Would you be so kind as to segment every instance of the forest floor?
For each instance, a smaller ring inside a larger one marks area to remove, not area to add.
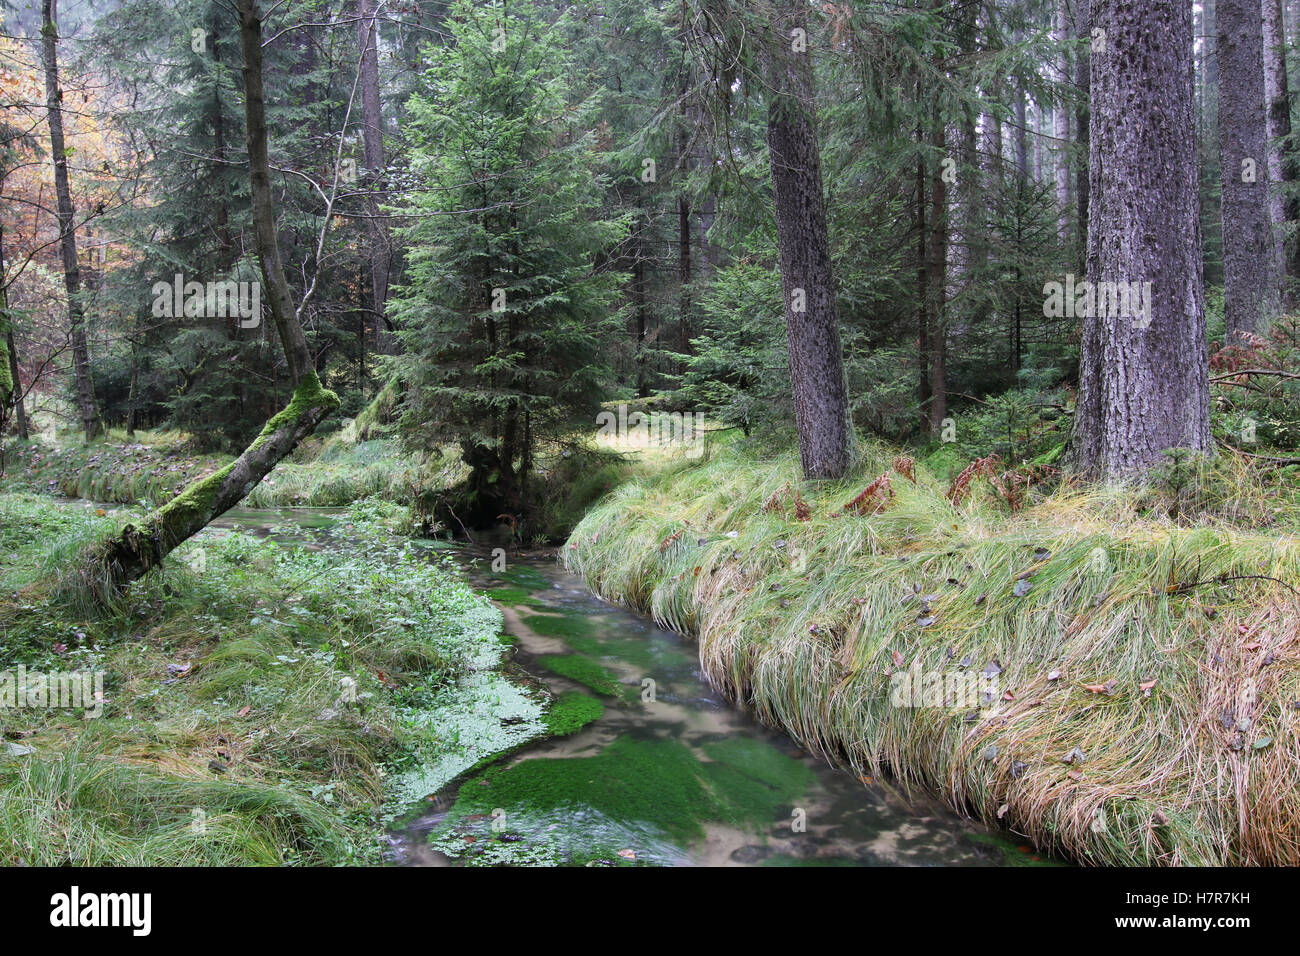
[[[582,476],[565,507],[577,514],[607,486],[623,483],[585,515],[561,553],[593,590],[698,640],[705,676],[729,697],[810,749],[863,774],[890,776],[1065,858],[1102,865],[1300,863],[1300,601],[1300,511],[1289,488],[1223,455],[1208,473],[1175,464],[1143,491],[1100,490],[1063,481],[1049,469],[1002,473],[991,463],[962,472],[943,450],[923,464],[871,445],[844,482],[802,482],[796,456],[754,452],[731,434],[698,459],[650,452]],[[173,435],[89,446],[14,444],[0,493],[0,660],[36,672],[104,673],[101,718],[70,710],[0,709],[0,861],[33,863],[332,863],[381,859],[380,831],[424,796],[500,753],[567,728],[563,709],[505,664],[500,611],[406,536],[417,530],[404,490],[415,466],[389,440],[322,441],[279,467],[248,505],[352,504],[325,536],[341,547],[285,547],[222,527],[207,530],[106,613],[71,604],[51,591],[76,550],[224,460],[186,454]],[[487,596],[509,606],[527,593],[508,581]],[[52,500],[60,492],[102,504]]]
[[[188,484],[215,472],[234,460],[232,455],[194,452],[182,433],[140,431],[130,437],[116,430],[105,440],[87,444],[75,440],[15,442],[6,449],[5,477],[0,480],[0,487],[106,503],[136,505],[161,504],[182,491]],[[453,455],[425,464],[402,454],[394,441],[384,438],[359,441],[344,433],[307,441],[250,493],[244,504],[249,507],[344,506],[371,496],[408,506],[427,493],[445,490],[465,475],[465,468]]]
[[[1180,472],[1178,465],[1144,491],[1033,483],[1042,477],[971,468],[950,486],[910,459],[870,446],[854,474],[840,483],[803,483],[795,455],[754,459],[733,448],[624,486],[587,514],[563,551],[566,563],[600,595],[652,615],[658,624],[699,638],[701,665],[713,685],[808,748],[863,773],[887,773],[985,821],[1026,835],[1045,851],[1099,865],[1300,864],[1300,548],[1292,493],[1224,458],[1207,474]]]
[[[85,543],[118,527],[133,514],[7,492],[0,499],[0,688],[15,699],[0,709],[0,858],[4,865],[130,864],[134,865],[375,863],[382,858],[386,825],[451,779],[493,755],[567,727],[552,726],[549,695],[506,663],[500,611],[468,586],[456,568],[389,530],[390,507],[372,501],[357,506],[324,535],[324,546],[287,547],[244,533],[211,528],[182,548],[160,571],[133,585],[118,608],[90,610],[54,593],[62,571]],[[56,691],[49,675],[78,682],[63,709],[46,705]]]

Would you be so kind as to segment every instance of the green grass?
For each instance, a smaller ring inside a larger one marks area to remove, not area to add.
[[[251,536],[208,532],[183,546],[161,569],[131,586],[120,606],[93,614],[48,599],[65,558],[127,518],[121,512],[102,515],[13,494],[0,496],[0,670],[99,672],[103,681],[102,716],[45,707],[0,708],[0,863],[33,865],[328,864],[378,861],[384,820],[393,811],[391,782],[461,751],[460,728],[421,716],[453,709],[471,676],[491,675],[502,653],[500,612],[471,590],[449,565],[428,562],[355,510],[348,551],[291,550]]]
[[[891,470],[891,452],[868,446],[852,476],[841,482],[804,483],[793,454],[762,461],[731,451],[624,486],[587,514],[564,549],[564,560],[600,594],[651,614],[660,625],[699,637],[701,668],[716,687],[808,747],[862,773],[888,773],[990,823],[1013,828],[1047,851],[1098,865],[1300,864],[1300,603],[1284,583],[1300,588],[1294,493],[1225,460],[1187,479],[1165,474],[1146,490],[1061,485],[1029,492],[1025,506],[1013,511],[983,478],[959,507],[946,498],[947,486],[918,466],[915,483],[894,472],[886,508],[861,516],[843,509],[872,479]],[[997,681],[995,699],[954,706],[896,706],[890,691],[910,668],[942,679],[989,670]],[[811,516],[802,522],[779,492],[801,493]]]
[[[171,433],[155,435],[141,432],[135,440],[110,440],[89,444],[50,445],[38,442],[14,443],[7,451],[8,476],[2,481],[4,488],[79,498],[106,503],[159,506],[181,492],[192,482],[214,473],[234,460],[231,455],[191,453],[182,436]],[[461,478],[464,468],[454,456],[422,462],[402,454],[391,440],[350,441],[347,431],[324,440],[308,440],[251,492],[243,504],[256,508],[300,506],[340,507],[368,497],[416,507]]]

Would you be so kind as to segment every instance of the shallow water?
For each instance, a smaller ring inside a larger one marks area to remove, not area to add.
[[[702,774],[724,792],[734,780],[746,791],[730,803],[732,820],[701,819],[696,833],[683,826],[676,835],[638,819],[618,819],[619,810],[653,805],[655,789],[673,778],[629,780],[629,788],[646,787],[653,791],[639,805],[634,793],[612,807],[604,794],[595,806],[565,806],[561,814],[584,819],[568,839],[589,850],[622,840],[639,862],[696,865],[979,865],[1038,862],[1036,854],[926,799],[907,800],[878,780],[861,780],[804,752],[787,737],[763,727],[711,689],[701,675],[695,642],[656,627],[647,619],[597,598],[578,577],[563,571],[552,558],[512,558],[510,572],[491,574],[488,558],[465,553],[464,562],[473,584],[502,599],[507,632],[516,639],[516,662],[558,696],[567,692],[592,692],[592,688],[554,670],[575,654],[600,664],[617,682],[620,694],[602,696],[604,715],[574,735],[544,740],[501,762],[508,769],[529,761],[589,760],[596,771],[641,770],[630,763],[599,759],[614,745],[669,743],[680,745],[703,769],[718,766],[720,746],[743,748],[728,768],[750,775],[760,765],[759,779]],[[442,794],[408,830],[401,862],[432,865],[451,861],[419,839],[423,833],[445,831],[453,794]],[[565,824],[550,807],[530,809],[510,809],[509,830],[529,840],[537,830],[565,832]],[[473,778],[461,786],[483,785]]]
[[[996,865],[1045,863],[1025,841],[998,835],[924,797],[907,799],[880,780],[856,777],[802,751],[791,739],[761,726],[710,688],[700,673],[695,643],[597,597],[549,556],[513,556],[506,571],[494,573],[486,549],[457,548],[453,551],[474,585],[488,592],[503,609],[506,631],[514,640],[513,661],[553,696],[597,698],[604,714],[575,733],[536,741],[428,796],[392,835],[390,860],[401,865],[639,862],[662,865]],[[334,509],[235,509],[213,524],[217,529],[237,529],[311,545],[342,513]]]

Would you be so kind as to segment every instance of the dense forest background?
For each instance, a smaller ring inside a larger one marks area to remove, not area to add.
[[[341,401],[321,430],[360,416],[422,455],[449,447],[469,465],[485,512],[526,510],[532,476],[570,453],[574,429],[591,429],[602,403],[693,412],[773,447],[793,443],[806,390],[843,374],[846,411],[857,434],[947,451],[954,467],[993,453],[1010,462],[1056,462],[1065,445],[1080,379],[1082,316],[1049,292],[1087,277],[1091,133],[1126,120],[1090,116],[1090,78],[1108,42],[1083,0],[798,4],[701,0],[661,3],[294,1],[261,11],[274,234],[315,370]],[[206,312],[185,285],[259,281],[237,7],[217,0],[46,3],[6,3],[0,53],[3,303],[14,390],[6,426],[23,432],[42,420],[95,437],[103,428],[178,430],[202,450],[238,452],[288,400],[296,381],[272,322]],[[1192,3],[1193,120],[1164,161],[1196,163],[1205,335],[1211,371],[1288,367],[1295,348],[1295,324],[1279,322],[1298,269],[1292,96],[1299,3]],[[801,313],[782,284],[779,178],[772,148],[807,152],[821,185],[825,240],[814,222],[789,225],[788,248],[824,248],[826,297],[811,313],[838,335],[843,368],[809,366],[810,387],[793,384],[787,328]],[[1214,401],[1214,433],[1222,444],[1284,448],[1296,443],[1290,382],[1279,376]],[[1243,23],[1255,28],[1258,70],[1221,69]],[[1242,141],[1252,147],[1250,179],[1221,174],[1221,149],[1236,160]],[[800,64],[785,71],[765,34],[779,26]],[[1225,326],[1224,278],[1230,304],[1252,316]],[[1136,4],[1131,14],[1148,17],[1179,4]],[[783,97],[810,108],[781,119]]]

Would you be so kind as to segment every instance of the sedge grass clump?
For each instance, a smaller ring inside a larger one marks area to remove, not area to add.
[[[61,560],[122,516],[20,496],[0,495],[0,670],[93,672],[102,676],[101,714],[47,707],[0,708],[0,735],[14,746],[0,750],[0,862],[51,865],[82,863],[153,865],[377,862],[382,848],[377,836],[396,770],[453,747],[447,727],[419,724],[418,715],[458,694],[460,678],[474,668],[491,668],[500,655],[500,614],[447,567],[421,558],[405,540],[380,532],[382,517],[358,507],[355,546],[345,551],[289,549],[250,535],[207,531],[181,546],[156,572],[132,584],[112,607],[53,600]]]
[[[651,613],[659,624],[699,637],[702,669],[714,685],[809,748],[861,773],[890,772],[904,783],[940,794],[956,808],[1028,835],[1044,849],[1097,865],[1300,863],[1300,737],[1299,547],[1293,536],[1149,505],[1145,493],[1056,482],[1019,484],[1012,502],[997,467],[976,468],[959,496],[918,465],[909,480],[895,470],[888,451],[868,445],[854,474],[840,482],[800,482],[794,456],[756,462],[731,454],[660,479],[625,485],[587,515],[563,551],[564,561],[602,595]],[[934,702],[904,691],[912,682],[965,691]],[[806,514],[764,505],[788,487],[807,502]],[[873,494],[871,508],[844,508],[891,471],[890,495]]]

